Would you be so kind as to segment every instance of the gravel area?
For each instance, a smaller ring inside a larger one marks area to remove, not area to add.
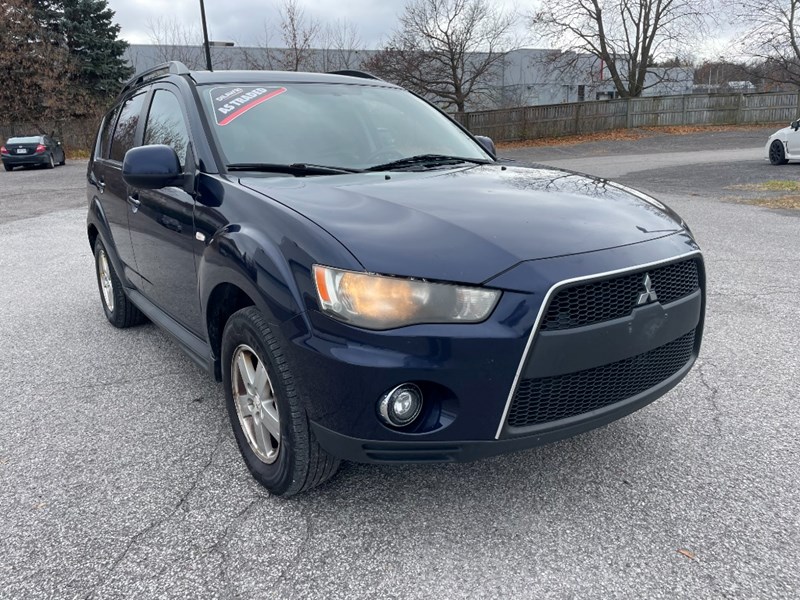
[[[719,147],[687,147],[685,138],[652,153],[647,145],[547,148],[547,156],[520,150],[503,154],[611,177],[654,193],[685,216],[705,251],[709,276],[708,312],[701,360],[682,384],[647,408],[599,430],[541,448],[469,464],[389,467],[346,464],[331,482],[291,501],[275,499],[253,482],[240,458],[225,415],[221,388],[152,325],[117,331],[104,320],[85,233],[85,162],[50,171],[0,172],[0,493],[0,598],[404,598],[797,598],[800,594],[800,407],[797,321],[800,292],[800,222],[794,214],[727,201],[729,184],[800,175],[800,165],[771,167],[759,157],[765,134],[734,133],[719,137]]]

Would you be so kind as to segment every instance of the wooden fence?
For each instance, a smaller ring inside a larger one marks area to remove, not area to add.
[[[510,141],[593,133],[625,128],[666,126],[787,123],[800,116],[800,95],[796,92],[778,92],[774,93],[666,96],[534,106],[506,109],[459,113],[454,117],[474,134],[489,136],[495,141]]]

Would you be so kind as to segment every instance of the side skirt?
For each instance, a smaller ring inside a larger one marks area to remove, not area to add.
[[[125,291],[129,298],[148,318],[152,322],[172,337],[186,354],[199,366],[213,376],[214,372],[214,362],[210,346],[207,342],[201,339],[170,317],[136,290],[126,288]]]

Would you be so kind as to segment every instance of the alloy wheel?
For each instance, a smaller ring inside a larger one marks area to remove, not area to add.
[[[110,268],[106,252],[101,248],[99,252],[97,270],[104,303],[109,312],[113,313],[115,304],[114,299],[114,294],[113,285]]]
[[[231,364],[231,376],[232,394],[240,425],[251,450],[263,463],[272,464],[277,459],[281,442],[280,419],[276,397],[264,363],[253,349],[242,343],[233,352]]]

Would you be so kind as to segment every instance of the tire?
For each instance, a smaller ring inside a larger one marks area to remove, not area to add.
[[[233,314],[224,326],[221,355],[223,383],[228,411],[235,438],[246,465],[255,479],[274,495],[288,497],[301,493],[326,481],[337,472],[340,461],[326,453],[315,439],[288,365],[278,342],[258,309],[251,306]],[[244,362],[248,376],[243,373],[240,360]],[[277,431],[279,438],[266,430]]]
[[[45,165],[47,169],[52,169],[56,166],[55,165],[54,159],[52,153],[49,156],[49,161]]]
[[[102,242],[98,239],[95,243],[95,268],[103,310],[108,320],[116,328],[128,328],[145,322],[146,318],[141,312],[126,296],[121,282],[115,271]]]
[[[11,171],[14,169],[14,166],[6,164],[4,164],[4,168],[5,170],[10,172]]]
[[[783,165],[788,163],[788,159],[786,159],[784,147],[782,141],[776,140],[770,145],[769,152],[769,160],[772,165]]]
[[[65,155],[64,156],[60,162],[57,164],[60,166],[64,166],[66,162]]]

